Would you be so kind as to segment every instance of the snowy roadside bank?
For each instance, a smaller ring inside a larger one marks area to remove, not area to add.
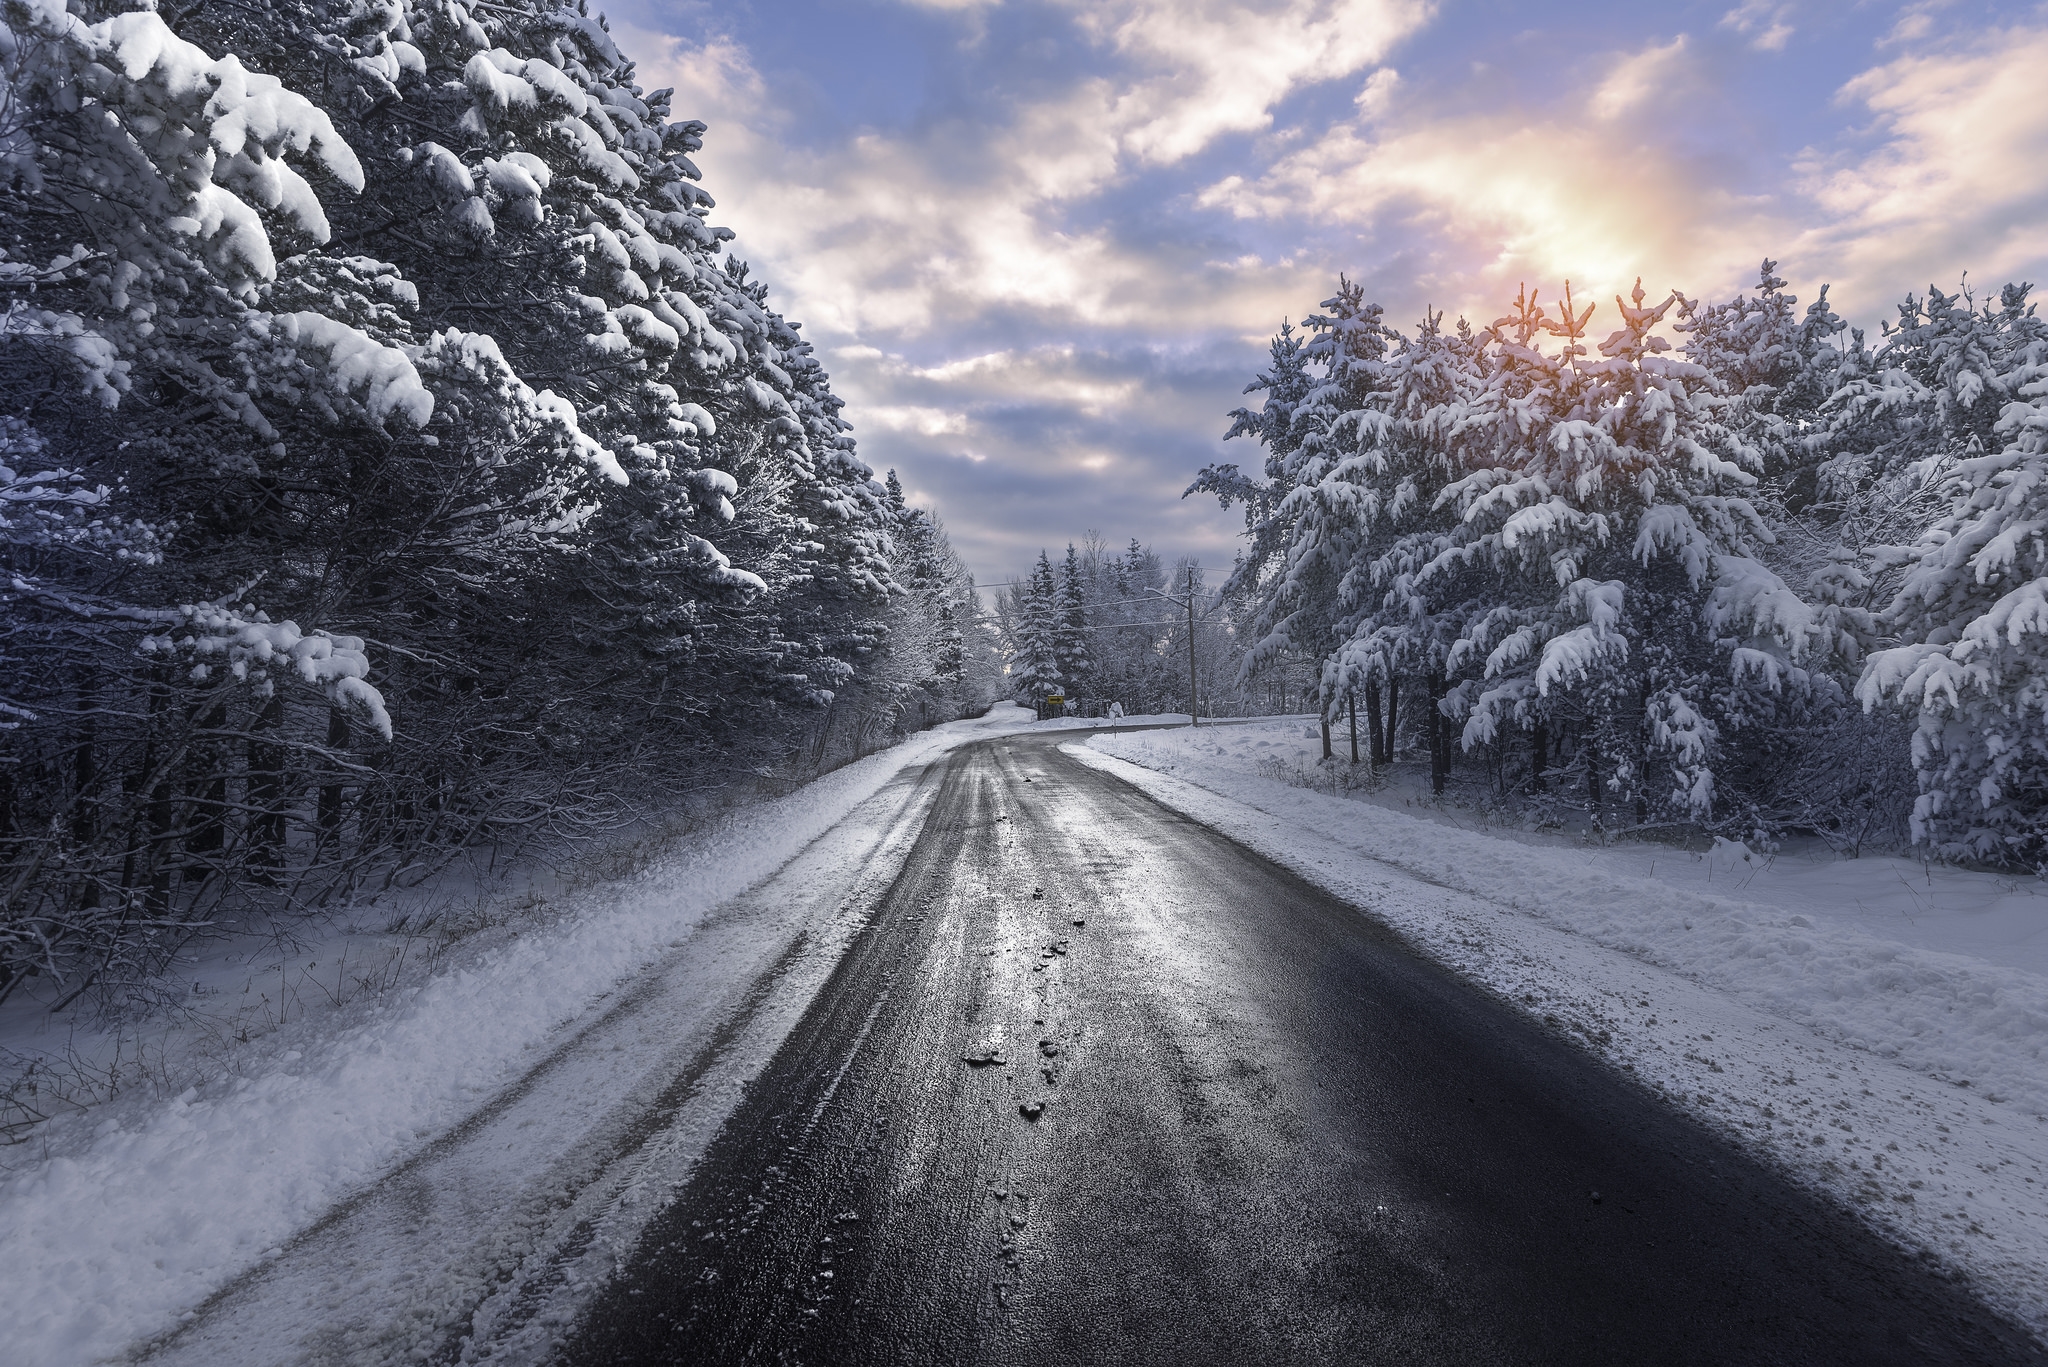
[[[1643,853],[1549,847],[1467,830],[1280,782],[1257,773],[1260,738],[1285,739],[1300,723],[1219,734],[1187,731],[1096,737],[1063,748],[1389,922],[1423,950],[1593,1048],[1743,1144],[1865,1214],[1874,1224],[1968,1278],[1987,1299],[2048,1339],[2048,977],[1975,958],[1877,938],[1845,920],[1645,876],[1629,866]]]
[[[266,1257],[331,1207],[482,1105],[617,986],[687,947],[717,907],[767,878],[901,774],[963,744],[1037,726],[1023,710],[1002,706],[983,719],[936,728],[746,812],[712,838],[660,860],[637,876],[586,889],[545,929],[450,955],[432,975],[285,1025],[236,1049],[224,1074],[166,1100],[129,1097],[49,1122],[32,1143],[5,1153],[10,1169],[0,1181],[0,1265],[7,1268],[13,1308],[0,1361],[50,1367],[102,1360],[159,1331],[229,1278]]]

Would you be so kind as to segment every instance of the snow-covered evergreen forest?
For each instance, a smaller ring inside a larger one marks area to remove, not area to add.
[[[1201,716],[1243,716],[1315,707],[1317,675],[1313,662],[1281,651],[1254,672],[1243,669],[1242,647],[1248,599],[1216,592],[1202,566],[1186,556],[1170,565],[1134,537],[1121,552],[1092,530],[1057,561],[1047,550],[996,598],[995,620],[1009,664],[1008,691],[1029,707],[1050,696],[1063,696],[1066,715],[1100,717],[1115,702],[1128,714],[1187,712],[1192,682]]]
[[[1304,656],[1317,662],[1318,702],[1332,720],[1356,707],[1376,763],[1398,754],[1427,758],[1434,786],[1478,779],[1496,796],[1587,813],[1607,829],[1702,828],[1750,838],[1806,829],[1847,849],[1915,845],[1932,855],[2036,867],[2048,866],[2048,542],[2048,334],[2022,286],[1909,295],[1874,339],[1835,315],[1824,287],[1803,310],[1768,260],[1754,289],[1720,303],[1636,291],[1613,305],[1526,289],[1503,316],[1479,328],[1433,314],[1403,331],[1348,280],[1296,329],[1284,324],[1229,433],[1265,448],[1255,475],[1227,463],[1204,469],[1192,488],[1244,509],[1247,547],[1223,594],[1246,600],[1245,671]]]
[[[0,290],[0,557],[0,999],[30,983],[54,1003],[143,981],[192,936],[426,874],[457,851],[575,838],[746,771],[801,776],[882,744],[891,734],[984,708],[1001,687],[992,634],[940,523],[863,465],[818,358],[735,251],[692,162],[706,128],[640,85],[601,18],[561,0],[321,0],[217,6],[6,0],[0,38]]]

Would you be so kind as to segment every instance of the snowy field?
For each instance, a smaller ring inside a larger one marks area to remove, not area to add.
[[[0,1266],[7,1268],[10,1310],[0,1363],[53,1367],[102,1361],[169,1327],[217,1287],[278,1251],[293,1235],[478,1109],[584,1023],[614,990],[665,962],[684,959],[719,907],[768,877],[904,774],[965,743],[1018,730],[1091,729],[1097,722],[1039,722],[1007,703],[980,720],[947,724],[833,773],[789,796],[750,809],[630,878],[589,888],[569,899],[545,925],[475,935],[428,968],[400,969],[376,990],[324,998],[312,985],[342,946],[375,938],[341,933],[296,951],[313,964],[282,1023],[239,1005],[295,982],[271,954],[259,968],[214,954],[194,971],[222,1004],[216,1018],[199,1008],[139,1040],[155,1083],[57,1117],[0,1155]],[[870,808],[844,832],[846,877],[882,838],[889,813]],[[48,1023],[17,1010],[1,1043],[18,1052],[55,1049]],[[90,1055],[104,1041],[64,1036],[60,1042]],[[704,982],[707,1002],[730,984]]]
[[[1750,1148],[1827,1191],[1889,1234],[1971,1280],[1985,1297],[2048,1337],[2048,888],[2035,881],[1878,858],[1761,854],[1724,842],[1707,854],[1633,843],[1598,847],[1571,838],[1477,827],[1474,814],[1427,806],[1394,785],[1374,795],[1314,787],[1321,744],[1312,725],[1292,720],[1089,738],[1065,748],[1388,921],[1422,948],[1608,1057]]]

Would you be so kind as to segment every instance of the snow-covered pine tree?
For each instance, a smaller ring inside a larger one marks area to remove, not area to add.
[[[1011,643],[1010,679],[1014,696],[1027,705],[1033,705],[1047,696],[1059,692],[1062,683],[1057,652],[1057,582],[1047,554],[1043,549],[1029,579],[1017,595],[1016,633]]]
[[[1301,443],[1293,418],[1316,384],[1302,340],[1285,320],[1269,346],[1269,366],[1246,386],[1244,392],[1266,395],[1257,411],[1242,406],[1228,414],[1232,421],[1224,440],[1250,435],[1265,448],[1261,479],[1245,475],[1236,464],[1219,463],[1203,468],[1182,498],[1198,492],[1214,494],[1226,510],[1234,503],[1243,504],[1248,545],[1243,555],[1240,578],[1249,585],[1266,579],[1270,564],[1285,551],[1290,523],[1279,515],[1279,506],[1291,488],[1291,462]],[[1127,557],[1140,556],[1140,544],[1133,538]]]
[[[1860,332],[1840,363],[1837,388],[1828,401],[1827,458],[1817,470],[1816,511],[1840,526],[1842,540],[1852,547],[1905,544],[1946,511],[1939,492],[1953,463],[2004,444],[1997,428],[2010,395],[2006,380],[2045,328],[2026,301],[2028,287],[2008,285],[1996,304],[1979,305],[1966,289],[1950,295],[1930,286],[1926,296],[1907,296],[1874,352],[1864,349]]]
[[[1684,356],[1708,371],[1727,400],[1720,411],[1723,425],[1761,456],[1763,479],[1785,486],[1783,497],[1796,508],[1812,500],[1815,488],[1814,469],[1827,454],[1827,425],[1822,409],[1841,383],[1845,364],[1853,365],[1845,324],[1831,309],[1825,284],[1803,314],[1796,312],[1797,298],[1787,292],[1788,282],[1777,274],[1778,262],[1765,259],[1754,291],[1714,305],[1681,300],[1672,330],[1684,336]]]
[[[1343,290],[1318,328],[1323,375],[1288,421],[1300,445],[1278,464],[1288,488],[1272,521],[1278,528],[1255,624],[1265,637],[1247,656],[1253,665],[1290,646],[1324,662],[1323,705],[1410,668],[1430,685],[1424,727],[1440,779],[1450,748],[1438,718],[1463,713],[1465,746],[1494,743],[1509,722],[1569,748],[1592,796],[1697,819],[1712,810],[1720,729],[1740,719],[1729,698],[1783,687],[1815,640],[1816,617],[1754,554],[1771,536],[1747,499],[1760,458],[1724,428],[1713,379],[1702,367],[1672,358],[1654,330],[1678,301],[1621,303],[1623,326],[1592,355],[1584,339],[1590,308],[1550,313],[1531,296],[1478,338],[1428,321],[1415,338],[1396,342],[1354,289]],[[1546,334],[1564,342],[1554,354],[1537,344]]]
[[[1930,583],[1924,538],[1939,527],[1954,527],[1957,506],[1977,497],[1962,470],[1975,458],[2007,446],[2012,438],[1998,429],[2029,347],[2045,335],[2021,286],[2007,286],[1995,303],[1980,306],[1967,289],[1907,297],[1874,352],[1856,331],[1846,345],[1806,344],[1818,357],[1815,373],[1836,385],[1806,425],[1810,464],[1787,480],[1770,564],[1814,606],[1849,684],[1862,657],[1886,639],[1909,646],[1941,637],[1924,635],[1939,618],[1904,592],[1909,574],[1924,592]],[[1950,850],[1995,847],[2002,836],[1971,837],[1968,817],[1958,826],[1929,821],[1926,808],[1950,782],[1930,747],[1937,730],[1967,750],[1967,724],[1949,716],[1938,725],[1917,696],[1906,716],[1888,707],[1861,712],[1851,700],[1836,704],[1837,680],[1820,680],[1809,707],[1794,706],[1796,694],[1760,712],[1754,732],[1767,745],[1774,729],[1784,740],[1770,757],[1783,778],[1779,805],[1786,818],[1823,831],[1853,848],[1867,838],[1896,842],[1930,839]]]
[[[1114,624],[1112,629],[1092,632],[1097,694],[1105,699],[1120,702],[1131,713],[1170,710],[1170,687],[1159,647],[1163,638],[1162,620],[1173,608],[1158,592],[1165,587],[1166,571],[1156,554],[1133,537],[1121,554],[1110,554],[1105,546],[1101,557],[1100,590],[1092,616],[1098,624]]]
[[[1557,695],[1571,703],[1588,796],[1621,801],[1640,819],[1704,820],[1715,811],[1721,734],[1741,716],[1735,701],[1747,690],[1776,691],[1799,666],[1818,630],[1814,615],[1755,555],[1771,534],[1748,500],[1761,458],[1720,424],[1712,377],[1701,366],[1665,355],[1671,344],[1655,332],[1679,297],[1647,306],[1639,283],[1631,302],[1617,299],[1622,325],[1591,354],[1583,341],[1593,308],[1575,311],[1569,295],[1555,319],[1530,297],[1489,330],[1488,377],[1471,419],[1492,431],[1492,463],[1460,479],[1442,495],[1459,513],[1466,539],[1437,558],[1443,573],[1485,566],[1500,577],[1499,608],[1477,617],[1462,637],[1485,680],[1465,726],[1466,745],[1488,742],[1518,706]],[[1562,339],[1555,354],[1535,344],[1546,333]]]
[[[0,255],[0,287],[10,295],[0,326],[0,379],[10,396],[45,387],[31,447],[82,478],[81,451],[162,438],[133,417],[138,406],[182,407],[184,422],[215,420],[209,444],[213,461],[232,469],[279,445],[275,413],[308,404],[331,422],[400,433],[426,424],[435,404],[410,358],[339,316],[364,300],[337,284],[324,311],[281,308],[278,242],[326,243],[332,234],[315,182],[342,196],[362,190],[363,168],[324,110],[274,77],[251,71],[233,53],[217,58],[175,33],[154,10],[72,12],[52,0],[9,0],[1,29],[0,172],[12,193]],[[224,597],[181,615],[188,629],[165,640],[169,650],[223,653],[237,633],[269,634]],[[343,698],[381,720],[376,692],[355,678]],[[94,450],[93,471],[120,479],[126,470]],[[380,282],[356,280],[345,262],[334,273],[374,297]],[[148,400],[121,405],[139,382],[152,390]],[[166,511],[135,492],[129,496],[145,514]]]
[[[1320,661],[1332,655],[1343,615],[1345,573],[1364,558],[1363,541],[1374,515],[1359,506],[1348,462],[1357,445],[1356,416],[1383,387],[1382,373],[1390,336],[1379,305],[1367,302],[1357,284],[1341,279],[1339,291],[1306,320],[1313,336],[1298,346],[1286,326],[1272,344],[1272,368],[1247,388],[1268,394],[1260,413],[1237,410],[1228,436],[1254,435],[1268,446],[1266,481],[1249,481],[1233,467],[1210,467],[1187,492],[1204,491],[1246,503],[1250,547],[1226,593],[1248,589],[1255,604],[1250,625],[1255,638],[1243,659],[1252,673],[1287,655]],[[1324,708],[1336,707],[1337,695],[1325,693]]]
[[[1232,432],[1267,444],[1266,480],[1211,466],[1193,486],[1248,505],[1248,550],[1232,583],[1260,665],[1299,649],[1321,664],[1323,703],[1412,669],[1443,698],[1426,716],[1462,716],[1465,747],[1497,746],[1510,726],[1529,733],[1532,778],[1554,764],[1586,800],[1654,821],[1819,825],[1856,846],[1891,789],[1886,730],[1845,710],[1840,678],[1889,628],[1900,643],[1870,658],[1859,691],[1867,707],[1903,701],[1919,716],[1917,833],[1944,853],[2045,863],[2040,764],[2048,743],[2028,722],[2039,680],[2031,615],[2048,582],[2029,560],[2044,429],[2043,328],[2017,285],[1988,307],[1937,290],[1907,303],[1875,354],[1819,299],[1801,315],[1769,261],[1754,293],[1718,305],[1618,300],[1623,324],[1596,349],[1587,344],[1591,309],[1549,310],[1525,292],[1514,311],[1477,336],[1430,322],[1399,338],[1349,289],[1329,303],[1310,347],[1276,338],[1263,412],[1238,411]],[[1687,357],[1672,357],[1659,326],[1687,335]],[[1891,606],[1880,623],[1869,598],[1890,586]]]
[[[420,281],[423,311],[491,330],[514,371],[552,384],[631,483],[592,489],[575,559],[552,558],[553,576],[531,601],[565,649],[525,655],[536,668],[583,675],[541,685],[540,694],[604,699],[601,708],[550,707],[537,724],[550,735],[548,769],[558,771],[561,746],[634,745],[650,728],[694,734],[698,745],[776,733],[756,709],[728,705],[735,694],[804,705],[826,702],[877,642],[875,618],[889,597],[885,517],[810,348],[736,259],[719,253],[732,234],[707,222],[712,200],[696,184],[702,124],[670,121],[666,93],[643,91],[602,23],[571,4],[532,3],[475,9],[431,4],[407,10],[338,8],[321,56],[357,81],[363,144],[378,174],[350,226],[388,249]],[[460,73],[459,82],[424,79],[404,57],[417,47],[429,71]]]
[[[853,710],[881,720],[887,733],[925,727],[986,706],[993,698],[991,661],[969,655],[987,656],[986,637],[976,629],[973,581],[950,544],[940,520],[928,510],[909,505],[895,471],[889,471],[883,483],[883,503],[893,517],[892,559],[899,588],[880,623],[883,629],[881,643],[864,662],[852,689],[860,698]]]
[[[951,602],[951,620],[960,640],[960,669],[957,685],[961,697],[963,714],[976,715],[1009,691],[1004,678],[1006,664],[998,613],[985,606],[973,576],[963,565],[958,596]]]
[[[1147,595],[1163,581],[1156,559],[1133,539],[1127,552],[1116,552],[1095,532],[1090,530],[1061,572],[1061,593],[1067,601],[1062,617],[1064,637],[1070,646],[1063,665],[1067,690],[1104,705],[1118,700],[1134,711],[1153,694],[1148,678],[1156,668],[1157,632],[1151,624],[1163,603]],[[1070,647],[1076,642],[1083,653],[1077,658]],[[1081,606],[1078,615],[1071,610],[1077,600]]]
[[[261,583],[265,602],[280,601],[275,539],[267,562],[192,566],[211,519],[254,515],[290,536],[277,470],[291,455],[283,417],[308,409],[332,426],[405,442],[430,420],[434,405],[411,356],[356,324],[393,294],[372,263],[326,262],[334,288],[311,307],[287,288],[300,274],[281,249],[332,241],[324,200],[361,191],[364,170],[326,111],[289,84],[189,41],[155,11],[19,0],[0,11],[0,175],[7,183],[0,339],[0,413],[9,415],[11,493],[31,492],[29,520],[75,553],[45,495],[62,488],[73,508],[123,486],[128,513],[155,532],[149,554],[121,560],[71,554],[10,576],[11,694],[35,717],[6,736],[8,784],[0,844],[13,888],[0,932],[0,995],[36,974],[66,1001],[87,985],[120,986],[150,972],[203,917],[183,885],[217,896],[235,876],[274,868],[282,845],[278,727],[287,707],[322,713],[388,738],[391,726],[360,639],[274,619],[247,599]],[[204,455],[199,476],[230,493],[182,506],[156,479],[164,452],[181,448]],[[228,811],[238,812],[238,840],[223,838]],[[230,809],[230,773],[242,790]]]
[[[1763,562],[1815,609],[1818,631],[1811,661],[1831,666],[1799,676],[1804,685],[1746,695],[1741,726],[1723,735],[1727,767],[1742,774],[1739,784],[1769,821],[1809,827],[1856,849],[1868,838],[1902,837],[1913,788],[1905,730],[1887,715],[1866,716],[1853,702],[1840,671],[1855,671],[1879,634],[1871,598],[1876,567],[1865,546],[1844,542],[1862,525],[1838,504],[1817,504],[1821,471],[1836,449],[1827,407],[1844,381],[1868,369],[1860,340],[1829,307],[1826,285],[1801,316],[1773,260],[1763,261],[1755,291],[1718,304],[1680,303],[1675,331],[1686,335],[1685,355],[1711,372],[1722,393],[1721,420],[1737,438],[1761,455],[1763,475],[1754,499],[1776,536],[1758,551]]]
[[[1068,692],[1077,695],[1089,692],[1093,665],[1093,654],[1089,637],[1088,602],[1090,593],[1077,548],[1070,542],[1060,571],[1053,604],[1053,645],[1058,674]]]
[[[1399,337],[1381,372],[1381,385],[1337,426],[1353,445],[1350,457],[1325,475],[1326,501],[1346,509],[1353,524],[1351,558],[1339,588],[1338,648],[1321,664],[1321,693],[1331,716],[1339,705],[1363,699],[1372,760],[1384,764],[1394,755],[1403,677],[1418,686],[1411,695],[1431,764],[1432,786],[1441,792],[1452,762],[1454,729],[1444,708],[1459,667],[1453,651],[1473,616],[1489,606],[1483,594],[1474,600],[1475,576],[1469,568],[1451,568],[1441,557],[1460,539],[1457,520],[1443,491],[1476,465],[1463,421],[1481,383],[1477,367],[1478,343],[1463,324],[1447,334],[1439,314],[1428,315],[1411,338]]]
[[[318,894],[321,876],[353,881],[377,849],[398,861],[558,824],[751,734],[772,753],[796,728],[774,710],[826,701],[874,655],[893,588],[887,516],[812,350],[728,254],[690,160],[704,126],[669,120],[666,93],[641,91],[601,20],[565,3],[316,3],[122,11],[121,0],[18,0],[5,9],[0,285],[11,297],[0,333],[0,417],[40,394],[33,432],[15,443],[10,492],[108,489],[156,538],[148,555],[45,557],[28,612],[97,611],[106,688],[78,709],[78,671],[46,651],[9,701],[42,716],[124,720],[12,731],[3,739],[36,801],[9,805],[0,835],[11,871],[49,854],[29,832],[63,829],[81,857],[37,885],[74,910],[145,898],[153,909],[247,892],[285,857],[309,861],[287,885]]]
[[[1995,324],[2009,334],[2034,332],[2012,365],[1985,377],[1989,348],[1965,344],[1951,348],[1952,368],[1943,380],[1958,409],[1973,410],[1985,389],[2004,400],[1989,433],[1998,449],[1986,452],[1972,423],[1963,453],[1950,458],[1933,487],[1948,509],[1911,547],[1901,550],[1905,577],[1886,617],[1904,643],[1871,655],[1856,691],[1867,707],[1896,700],[1918,713],[1912,750],[1923,788],[1912,817],[1914,835],[1942,854],[2048,867],[2048,589],[2048,555],[2039,529],[2048,518],[2048,338],[2041,335],[2020,286],[2007,288]]]

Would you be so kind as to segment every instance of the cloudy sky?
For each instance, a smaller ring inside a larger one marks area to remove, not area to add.
[[[938,509],[977,574],[993,581],[1091,529],[1228,565],[1239,517],[1179,493],[1210,459],[1256,460],[1255,449],[1219,440],[1272,331],[1314,309],[1344,271],[1404,323],[1432,307],[1490,322],[1522,283],[1604,299],[1642,275],[1648,289],[1721,297],[1752,281],[1760,257],[1776,256],[1804,299],[1824,280],[1845,316],[1873,325],[1906,290],[2048,275],[2048,5],[1851,0],[1572,3],[1460,0],[613,0],[604,7],[647,85],[676,87],[676,113],[711,125],[701,166],[739,251],[819,347],[870,465],[898,469],[914,499]]]

